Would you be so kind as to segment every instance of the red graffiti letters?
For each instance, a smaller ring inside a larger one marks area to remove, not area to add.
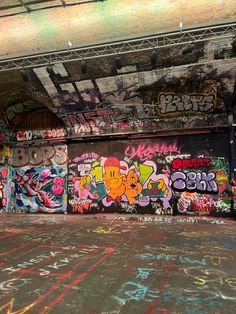
[[[56,128],[58,129],[53,129],[37,130],[19,131],[16,133],[16,137],[17,141],[22,141],[38,139],[48,139],[65,138],[66,134],[66,131],[62,128]]]
[[[177,158],[172,161],[172,168],[176,170],[182,169],[193,168],[200,168],[211,167],[211,160],[207,158],[199,158],[185,159]]]

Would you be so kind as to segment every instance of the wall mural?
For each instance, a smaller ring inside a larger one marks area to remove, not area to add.
[[[39,147],[35,146],[25,147],[15,147],[13,150],[13,154],[11,163],[12,169],[12,178],[13,182],[11,203],[12,207],[11,211],[22,212],[32,212],[63,213],[66,211],[67,199],[67,162],[68,158],[66,145],[51,145],[49,146],[43,146]]]
[[[228,151],[222,152],[222,146],[228,141],[227,134],[216,134],[212,135],[198,135],[171,137],[160,139],[151,139],[124,141],[102,142],[82,144],[69,144],[69,159],[68,202],[68,213],[89,213],[106,212],[160,214],[172,214],[173,208],[176,213],[185,214],[227,215],[231,213],[230,198]]]
[[[14,97],[10,97],[7,101],[5,105],[4,111],[4,115],[5,121],[8,125],[12,127],[16,127],[20,125],[22,121],[26,118],[26,116],[36,109],[41,107],[40,106],[40,105],[37,101],[26,96],[20,95],[22,96]]]
[[[78,136],[107,134],[150,131],[154,129],[159,130],[182,129],[198,127],[219,126],[228,125],[228,111],[233,105],[233,100],[235,96],[235,64],[221,60],[212,64],[182,67],[177,67],[166,69],[132,73],[89,80],[76,80],[72,77],[63,64],[57,64],[54,68],[55,75],[47,73],[46,67],[33,69],[36,75],[53,101],[52,110],[58,114],[68,127],[71,134]]]

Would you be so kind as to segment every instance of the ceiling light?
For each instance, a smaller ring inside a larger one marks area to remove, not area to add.
[[[87,72],[87,64],[85,60],[83,59],[81,62],[80,67],[81,73],[84,74]]]
[[[54,71],[53,70],[53,66],[47,66],[46,68],[47,72],[51,75],[55,75]]]
[[[194,44],[190,44],[190,45],[183,48],[181,52],[182,52],[182,55],[184,55],[192,53],[195,49],[196,48]]]
[[[155,49],[153,49],[151,55],[151,65],[154,66],[157,64],[157,56],[158,58],[157,50]]]
[[[20,72],[22,78],[24,82],[28,82],[29,80],[28,75],[26,71],[27,70],[21,69]]]
[[[236,37],[235,37],[232,42],[231,44],[232,46],[232,51],[235,52],[236,52]]]
[[[115,65],[118,70],[120,70],[122,67],[122,62],[121,58],[117,55],[115,59]]]

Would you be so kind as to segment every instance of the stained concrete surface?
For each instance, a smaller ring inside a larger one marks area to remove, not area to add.
[[[95,217],[60,215],[20,215],[0,215],[0,314],[48,313],[63,314],[134,314],[138,313],[153,314],[177,314],[236,313],[236,240],[235,221],[227,219],[201,219],[177,217],[127,217],[116,215],[99,216]]]

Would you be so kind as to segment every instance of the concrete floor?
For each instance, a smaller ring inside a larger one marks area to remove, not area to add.
[[[236,313],[236,222],[231,220],[200,219],[177,217],[135,217],[112,215],[101,216],[35,215],[0,215],[0,314],[48,313],[63,314],[137,314],[141,313],[150,314],[186,313],[190,314],[223,313],[227,314]]]

